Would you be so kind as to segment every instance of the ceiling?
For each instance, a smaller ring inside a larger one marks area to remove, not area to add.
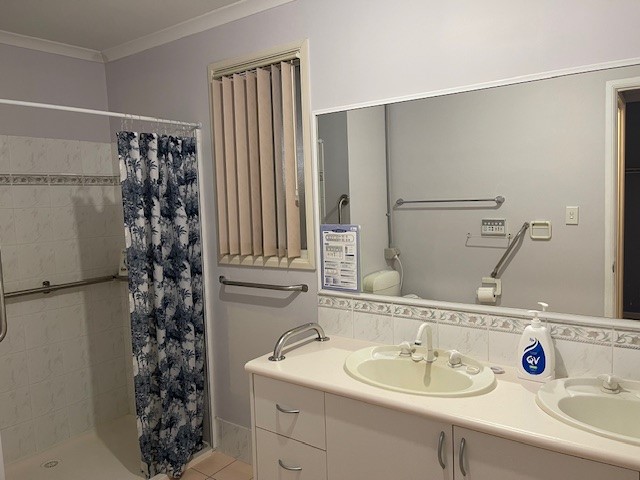
[[[230,5],[244,2],[246,0],[0,0],[0,30],[98,51],[103,51],[141,38]]]

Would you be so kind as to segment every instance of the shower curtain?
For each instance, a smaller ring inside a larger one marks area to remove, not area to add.
[[[187,462],[203,445],[204,390],[205,386],[201,248],[199,222],[196,147],[195,138],[166,136],[150,133],[119,132],[117,136],[120,163],[129,281],[136,410],[143,473],[149,478],[161,472],[178,478],[183,472]]]

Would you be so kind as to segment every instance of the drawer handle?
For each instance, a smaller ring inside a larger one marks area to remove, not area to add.
[[[441,431],[438,442],[438,461],[440,465],[443,470],[447,467],[443,459],[443,451],[445,436],[445,432]]]
[[[464,465],[464,459],[466,447],[466,442],[465,438],[462,438],[460,442],[459,459],[459,465],[460,471],[465,478],[467,476],[467,472]]]
[[[300,413],[300,410],[296,409],[287,409],[282,407],[278,404],[276,404],[276,409],[281,412],[283,413],[290,414],[296,414]]]
[[[289,466],[283,463],[279,458],[278,462],[280,467],[288,471],[293,471],[298,472],[302,471],[302,467],[295,467]]]

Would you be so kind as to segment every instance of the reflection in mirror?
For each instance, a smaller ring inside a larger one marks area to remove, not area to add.
[[[605,109],[606,81],[640,76],[640,67],[635,66],[584,73],[318,116],[320,179],[322,223],[336,223],[340,195],[349,194],[348,213],[343,221],[361,225],[362,276],[381,270],[401,269],[386,247],[395,247],[404,266],[401,295],[414,295],[425,299],[478,304],[478,287],[496,288],[496,279],[502,288],[493,305],[534,309],[538,300],[550,303],[550,311],[603,316],[605,299],[605,224],[610,220],[605,212]],[[511,250],[494,278],[490,275],[524,222],[541,221],[525,232]],[[397,200],[490,199],[504,195],[504,204],[492,201],[396,204]],[[629,247],[624,254],[635,256]]]

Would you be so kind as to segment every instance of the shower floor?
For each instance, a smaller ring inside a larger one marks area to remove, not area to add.
[[[99,426],[94,430],[73,438],[35,455],[6,466],[6,480],[141,480],[140,469],[140,456],[137,438],[136,419],[133,415],[128,415]],[[51,468],[43,468],[42,463],[57,459],[58,465]]]

